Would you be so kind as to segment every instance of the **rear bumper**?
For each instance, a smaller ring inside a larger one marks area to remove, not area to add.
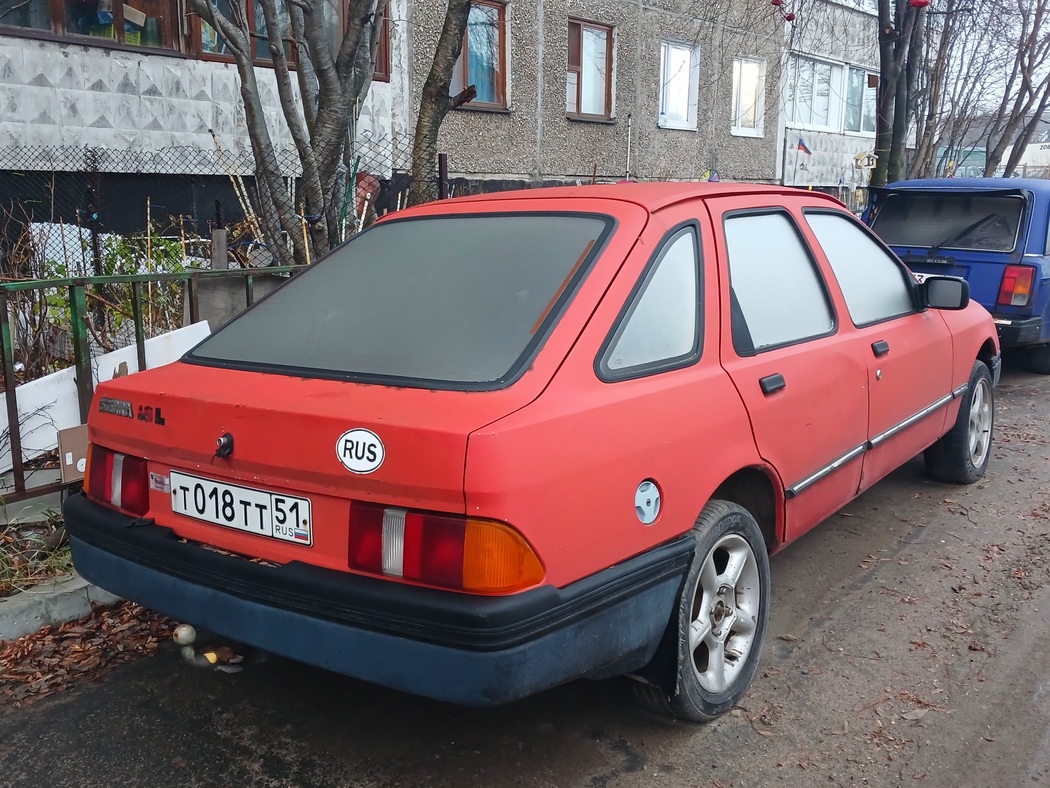
[[[1013,347],[1039,343],[1043,338],[1043,319],[1039,317],[1024,318],[1018,319],[993,315],[1002,347]]]
[[[419,588],[296,563],[279,566],[259,564],[180,540],[167,528],[134,520],[76,495],[66,500],[64,513],[77,571],[94,584],[165,614],[283,656],[399,690],[470,706],[489,706],[512,701],[580,677],[601,677],[637,670],[650,661],[671,616],[691,554],[692,540],[678,539],[562,589],[543,587],[507,597],[479,597]]]

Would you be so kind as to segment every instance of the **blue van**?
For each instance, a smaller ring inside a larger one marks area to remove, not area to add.
[[[968,280],[971,296],[992,313],[1003,348],[1025,347],[1029,367],[1040,374],[1050,374],[1050,185],[1050,179],[952,178],[902,181],[872,191],[870,203],[863,219],[919,278],[931,274],[958,276]]]

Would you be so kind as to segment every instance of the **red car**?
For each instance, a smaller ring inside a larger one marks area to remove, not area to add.
[[[729,710],[756,673],[770,600],[768,557],[920,452],[935,479],[966,484],[983,476],[989,459],[999,355],[995,326],[958,278],[930,277],[920,284],[872,234],[829,196],[779,187],[676,183],[545,189],[462,198],[400,212],[354,238],[219,330],[174,364],[99,385],[89,425],[91,448],[85,492],[66,501],[65,515],[77,570],[101,587],[183,620],[280,654],[400,690],[469,705],[498,705],[579,677],[633,676],[643,703],[678,718],[703,721]]]

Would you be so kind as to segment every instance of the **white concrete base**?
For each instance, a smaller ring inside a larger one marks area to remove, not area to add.
[[[92,604],[113,605],[121,599],[91,584],[76,574],[71,574],[43,583],[8,598],[0,599],[0,641],[12,640],[37,631],[46,626],[62,623],[79,618],[91,612]]]

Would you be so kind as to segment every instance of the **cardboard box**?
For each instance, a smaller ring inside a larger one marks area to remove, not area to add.
[[[58,431],[58,446],[61,475],[61,481],[66,484],[84,479],[86,467],[88,436],[87,424],[74,427]]]
[[[146,14],[124,3],[123,7],[124,19],[137,27],[141,29],[145,26],[146,18]]]

